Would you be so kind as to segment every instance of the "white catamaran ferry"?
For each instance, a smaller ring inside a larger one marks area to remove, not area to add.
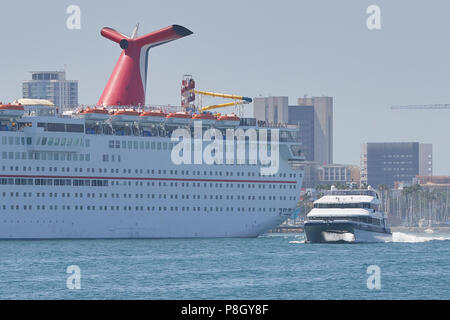
[[[333,186],[323,197],[314,202],[314,207],[308,214],[304,225],[307,241],[311,243],[320,242],[381,242],[392,241],[392,235],[387,223],[386,214],[380,211],[380,200],[376,191],[370,187],[366,190],[338,190]]]
[[[279,129],[279,143],[268,145],[268,153],[280,153],[276,165],[277,171],[269,175],[261,174],[262,162],[253,163],[248,155],[252,152],[252,140],[247,137],[232,146],[226,145],[227,156],[232,152],[232,160],[211,164],[195,161],[189,164],[173,162],[172,151],[178,142],[171,139],[173,132],[181,128],[193,133],[197,120],[211,120],[200,130],[200,137],[213,126],[225,137],[227,129],[255,130],[258,140],[261,132],[268,129],[257,124],[255,119],[241,119],[235,115],[221,116],[202,116],[198,114],[143,107],[146,70],[146,53],[152,47],[188,35],[191,31],[179,26],[172,26],[136,39],[136,30],[130,38],[109,28],[102,29],[102,35],[119,43],[123,52],[116,68],[97,106],[60,114],[55,106],[47,103],[19,100],[14,104],[0,104],[0,239],[83,238],[164,238],[187,237],[255,237],[273,228],[290,216],[298,201],[304,172],[297,165],[303,160],[295,136],[297,129],[289,128]],[[212,141],[198,141],[192,144],[192,154],[199,148],[205,152]],[[144,58],[129,60],[130,55],[145,54]]]

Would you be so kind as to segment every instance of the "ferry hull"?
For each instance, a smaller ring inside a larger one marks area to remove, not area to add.
[[[197,238],[256,237],[272,229],[284,221],[289,215],[276,213],[250,212],[228,213],[192,212],[180,214],[172,213],[132,213],[128,212],[114,213],[93,213],[71,214],[39,213],[39,218],[31,212],[23,213],[16,213],[3,216],[0,222],[0,239],[78,239],[119,238]]]
[[[366,230],[359,228],[356,224],[343,222],[338,223],[334,222],[329,223],[325,222],[305,222],[305,232],[308,243],[329,243],[352,242],[387,242],[392,241],[392,234],[389,232],[370,230]]]

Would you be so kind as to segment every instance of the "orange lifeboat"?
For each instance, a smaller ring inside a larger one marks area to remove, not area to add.
[[[78,113],[79,117],[83,118],[88,122],[103,122],[109,119],[110,116],[108,111],[104,108],[100,109],[101,108],[88,108],[83,110],[82,110]]]
[[[228,115],[223,115],[218,117],[216,122],[216,126],[219,127],[235,127],[239,125],[240,123],[240,118],[238,117],[234,114],[226,114]]]
[[[216,123],[216,116],[210,113],[201,113],[199,114],[194,114],[192,117],[193,121],[202,121],[202,125],[212,126],[213,125]]]
[[[135,122],[139,122],[139,112],[138,112],[134,110],[118,110],[114,112],[113,113],[111,117],[111,122],[115,125],[129,125]]]
[[[139,118],[139,122],[141,125],[163,123],[166,119],[167,114],[160,110],[152,110],[145,112],[141,113]]]
[[[22,117],[24,113],[24,109],[23,105],[19,104],[0,104],[0,119],[13,119]]]
[[[166,117],[166,124],[169,125],[187,125],[191,123],[192,119],[192,115],[186,112],[180,111],[181,112],[169,113]]]

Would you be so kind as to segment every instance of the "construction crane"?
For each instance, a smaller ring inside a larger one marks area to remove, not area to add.
[[[405,105],[395,106],[391,106],[391,110],[429,110],[446,109],[450,109],[450,104],[429,104],[427,105]]]

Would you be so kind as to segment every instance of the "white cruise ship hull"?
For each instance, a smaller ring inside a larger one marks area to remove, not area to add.
[[[281,158],[277,175],[269,176],[260,175],[260,166],[246,164],[240,165],[174,164],[171,160],[171,153],[174,143],[165,137],[123,136],[74,133],[47,132],[38,127],[36,122],[69,121],[65,119],[45,118],[22,120],[32,122],[32,126],[20,132],[0,131],[1,156],[0,173],[0,239],[156,238],[235,237],[255,237],[268,231],[280,224],[290,215],[298,200],[304,171],[291,168],[286,158]],[[75,123],[81,120],[69,120]]]
[[[255,237],[272,229],[284,221],[287,217],[286,215],[271,213],[240,213],[226,214],[198,212],[200,213],[187,213],[182,215],[170,213],[157,213],[153,215],[134,213],[64,215],[60,214],[39,214],[39,218],[33,217],[33,213],[23,214],[18,214],[3,216],[0,231],[1,239],[76,239],[119,238],[204,238],[227,237]]]

